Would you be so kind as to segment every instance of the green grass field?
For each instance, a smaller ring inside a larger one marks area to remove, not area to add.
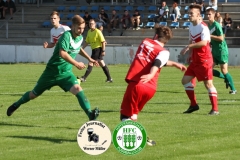
[[[157,145],[153,147],[146,146],[144,150],[138,154],[133,156],[127,156],[123,155],[116,150],[113,145],[103,154],[96,156],[90,156],[83,152],[78,146],[76,138],[79,129],[88,119],[78,104],[77,99],[69,93],[65,93],[58,87],[54,87],[35,100],[23,105],[10,117],[6,117],[6,110],[11,104],[20,98],[22,94],[33,88],[37,80],[45,68],[44,64],[25,64],[4,65],[0,65],[0,118],[0,160],[24,160],[28,159],[33,160],[45,160],[50,159],[61,160],[83,160],[87,159],[108,160],[128,159],[135,160],[164,160],[168,159],[177,160],[204,160],[208,159],[225,160],[238,160],[240,156],[240,98],[239,94],[233,95],[229,94],[222,79],[214,78],[214,84],[218,92],[220,116],[211,116],[207,115],[211,108],[207,92],[202,83],[197,83],[196,92],[200,110],[192,114],[182,114],[189,106],[189,101],[181,84],[181,80],[183,73],[174,68],[168,67],[163,68],[159,79],[159,83],[157,91],[153,99],[147,103],[145,107],[138,117],[138,122],[142,124],[145,128],[149,137],[157,142]],[[81,84],[90,102],[92,107],[98,107],[102,110],[98,120],[104,122],[112,132],[119,122],[119,109],[126,86],[124,79],[129,66],[127,65],[114,65],[109,68],[115,83],[105,83],[105,76],[101,68],[94,68],[87,81]],[[235,81],[236,88],[240,90],[240,79],[239,68],[233,67],[229,69]],[[85,71],[79,71],[74,68],[74,73],[79,76],[83,75]]]

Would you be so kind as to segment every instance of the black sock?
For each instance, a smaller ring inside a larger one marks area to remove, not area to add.
[[[88,77],[92,70],[92,68],[93,66],[88,65],[88,67],[86,71],[84,76],[82,77],[85,79]]]
[[[102,68],[108,80],[110,80],[111,79],[108,67],[106,65],[103,67]]]

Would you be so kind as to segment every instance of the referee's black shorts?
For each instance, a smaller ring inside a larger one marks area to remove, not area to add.
[[[103,60],[102,51],[102,47],[97,48],[93,49],[92,48],[92,53],[91,58],[95,60]]]

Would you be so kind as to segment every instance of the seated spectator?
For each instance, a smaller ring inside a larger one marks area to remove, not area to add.
[[[14,18],[12,17],[14,12],[16,12],[16,10],[15,3],[11,0],[7,0],[5,3],[5,7],[3,9],[3,15],[2,19],[5,19],[5,16],[6,12],[9,12],[11,16],[11,20],[12,19]]]
[[[140,26],[140,22],[141,16],[138,10],[135,10],[133,16],[131,17],[131,21],[133,29],[134,30],[139,30],[140,29],[139,24]]]
[[[89,29],[89,22],[91,18],[92,20],[91,14],[90,16],[88,12],[85,12],[85,16],[84,14],[83,18],[85,21],[85,25],[86,23]]]
[[[230,18],[228,13],[225,13],[225,16],[223,20],[223,27],[225,36],[226,36],[227,30],[230,29],[231,29],[232,25],[232,19]]]
[[[98,18],[99,18],[99,23],[102,23],[103,26],[107,26],[109,20],[108,17],[107,12],[106,14],[103,8],[102,8]]]
[[[216,12],[215,17],[215,21],[217,21],[221,26],[222,28],[223,26],[223,19],[220,13],[218,12]]]
[[[168,6],[167,6],[165,1],[162,1],[162,5],[157,9],[157,12],[155,18],[154,19],[156,23],[158,20],[161,21],[166,21],[168,17],[168,14],[169,10]]]
[[[123,29],[125,29],[125,30],[130,27],[131,17],[128,11],[126,10],[124,10],[124,13],[120,21],[121,22],[120,29],[121,27],[121,32],[120,36],[124,35],[123,34]]]
[[[195,0],[194,3],[194,4],[198,4],[201,5],[202,9],[201,10],[201,14],[205,14],[206,9],[204,4],[204,0]]]
[[[110,18],[108,26],[108,32],[110,37],[112,33],[111,29],[113,28],[113,31],[116,30],[116,26],[117,26],[119,20],[119,16],[117,15],[116,10],[112,10],[112,14]]]
[[[209,0],[209,7],[213,8],[216,12],[218,7],[217,4],[217,0]]]
[[[171,12],[170,13],[170,17],[172,21],[177,22],[177,18],[178,20],[181,16],[180,10],[176,1],[175,3],[174,1]]]
[[[99,24],[96,24],[96,28],[100,30],[102,33],[103,31],[103,27],[101,23],[97,23]]]
[[[1,19],[5,19],[3,17],[3,9],[5,6],[5,2],[2,0],[0,0],[0,9],[1,15]]]

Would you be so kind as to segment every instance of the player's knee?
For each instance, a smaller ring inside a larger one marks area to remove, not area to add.
[[[82,91],[82,89],[80,85],[76,84],[70,89],[70,92],[75,95],[81,91]]]
[[[29,96],[31,100],[37,98],[39,96],[35,95],[32,91],[29,93]]]

